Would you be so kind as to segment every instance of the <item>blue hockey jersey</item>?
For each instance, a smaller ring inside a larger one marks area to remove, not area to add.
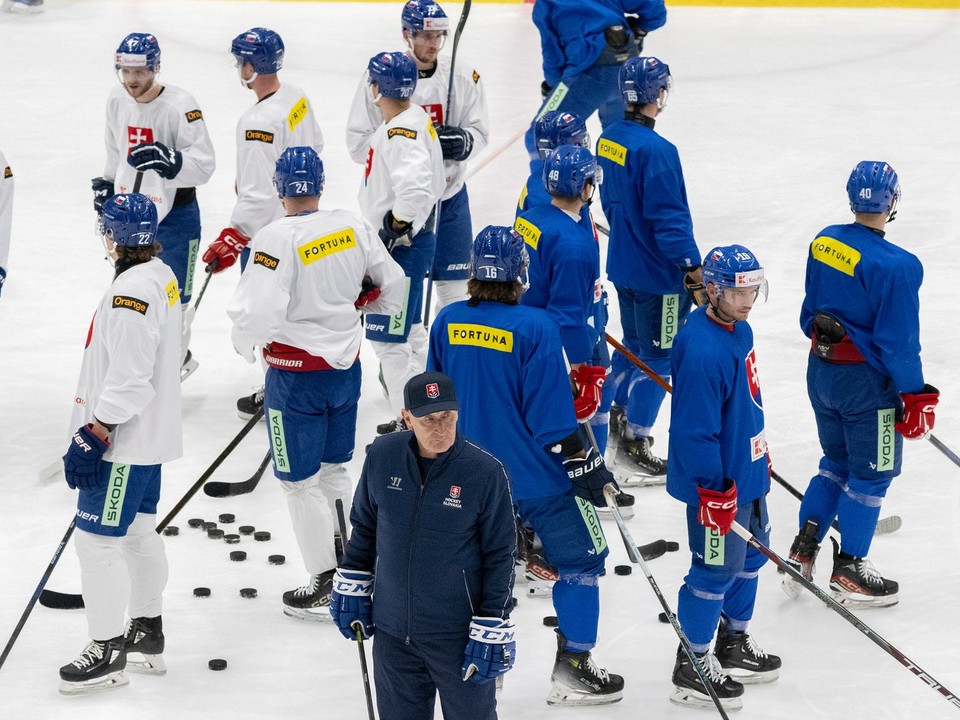
[[[707,314],[705,306],[693,311],[675,337],[671,361],[671,372],[674,382],[672,398],[667,469],[667,490],[671,496],[689,505],[699,505],[698,486],[719,491],[724,490],[724,478],[733,478],[737,483],[739,505],[766,495],[770,484],[766,455],[763,408],[751,327],[744,321],[728,326],[714,321]]]
[[[543,62],[544,79],[552,86],[556,86],[561,78],[580,73],[594,64],[606,46],[604,28],[613,25],[624,25],[624,13],[637,14],[642,28],[648,32],[665,25],[667,14],[663,0],[536,0],[531,17],[540,33]]]
[[[522,213],[516,220],[515,229],[527,245],[530,258],[529,275],[529,288],[520,301],[525,305],[545,309],[560,325],[563,347],[571,364],[589,362],[603,329],[594,325],[601,301],[599,249],[595,238],[564,211],[552,205],[545,205]]]
[[[536,207],[551,205],[551,196],[547,193],[542,180],[543,158],[531,161],[533,170],[520,194],[515,215],[515,219],[523,212]],[[580,224],[596,238],[595,229],[588,205],[583,205],[580,214]]]
[[[919,289],[924,275],[921,261],[908,251],[891,243],[864,225],[854,223],[826,227],[809,246],[805,285],[806,291],[800,314],[800,325],[806,335],[810,336],[816,312],[827,312],[843,324],[852,342],[872,368],[892,378],[898,392],[917,392],[924,386],[920,355],[919,326]]]
[[[481,302],[474,306],[463,300],[445,307],[431,326],[427,369],[440,371],[453,378],[460,406],[459,427],[464,434],[496,456],[506,467],[512,482],[514,498],[518,500],[556,495],[569,491],[571,483],[562,465],[562,457],[545,451],[545,446],[558,442],[577,430],[569,379],[562,354],[559,329],[550,316],[541,309],[493,302]]]
[[[657,294],[669,294],[681,291],[684,269],[700,264],[701,256],[694,239],[692,222],[679,155],[675,146],[648,127],[631,120],[623,120],[610,125],[598,139],[597,160],[603,171],[603,182],[600,187],[601,204],[611,227],[606,268],[608,277],[614,285]]]

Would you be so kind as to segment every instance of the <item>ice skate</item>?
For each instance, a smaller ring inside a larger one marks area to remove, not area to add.
[[[527,585],[526,596],[531,597],[552,597],[553,587],[559,576],[556,568],[545,560],[541,555],[535,554],[530,556],[525,566],[523,575]]]
[[[166,667],[162,655],[165,645],[165,641],[162,629],[162,617],[158,616],[153,618],[141,617],[129,620],[124,636],[124,644],[127,657],[126,662],[127,669],[131,672],[156,675],[166,675]]]
[[[616,502],[622,518],[625,520],[632,518],[635,514],[634,508],[635,502],[635,496],[622,491],[616,495]],[[608,506],[604,505],[596,508],[601,517],[612,517],[612,511]]]
[[[335,571],[331,570],[314,576],[308,585],[283,593],[284,614],[299,619],[326,622],[331,622],[329,609],[332,587],[332,581]]]
[[[817,541],[819,530],[819,524],[814,519],[808,519],[801,530],[792,543],[788,560],[788,564],[803,575],[805,579],[812,581],[815,571],[815,562],[820,546]],[[783,575],[781,586],[785,593],[792,599],[797,599],[802,593],[803,589],[801,584],[788,574],[780,571]]]
[[[619,445],[626,422],[626,414],[624,406],[618,405],[612,405],[609,412],[609,425],[606,455],[612,458],[615,456],[615,452]]]
[[[557,629],[558,647],[555,665],[551,674],[552,687],[547,697],[547,704],[552,705],[593,705],[608,704],[620,701],[623,696],[624,681],[621,676],[609,673],[596,665],[590,652],[572,652],[565,649],[567,638]]]
[[[714,710],[715,705],[686,652],[679,646],[672,678],[675,687],[669,701],[679,705]],[[742,708],[743,685],[724,673],[716,657],[709,653],[693,653],[701,669],[715,691],[722,707],[728,711],[734,711]]]
[[[751,635],[745,631],[741,632],[728,631],[726,619],[721,618],[715,645],[715,656],[722,669],[736,681],[742,684],[763,684],[778,680],[781,661],[780,657],[767,653],[759,647]]]
[[[238,416],[243,420],[248,421],[252,418],[257,411],[263,409],[264,403],[264,387],[262,386],[251,395],[240,398],[236,403]]]
[[[614,458],[612,471],[619,484],[628,487],[638,487],[664,485],[666,481],[667,464],[665,460],[655,456],[652,452],[653,439],[649,437],[640,437],[632,440],[621,436]]]
[[[893,606],[899,602],[898,591],[899,587],[897,582],[882,577],[870,561],[865,558],[858,558],[840,553],[839,546],[835,539],[831,538],[834,546],[834,566],[829,585],[833,596],[840,604],[850,607],[877,608]]]
[[[76,660],[60,668],[61,683],[58,691],[65,695],[81,695],[113,689],[128,684],[129,679],[124,672],[126,661],[123,635],[104,641],[92,640],[84,649]]]

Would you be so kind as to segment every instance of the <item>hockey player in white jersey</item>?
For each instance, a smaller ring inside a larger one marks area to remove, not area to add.
[[[13,172],[2,152],[0,152],[0,169],[3,173],[0,177],[0,294],[2,294],[3,287],[6,280],[9,254],[12,224],[12,210],[14,190]]]
[[[268,366],[265,385],[265,407],[275,475],[282,481],[295,535],[311,581],[306,586],[283,593],[284,613],[304,619],[327,619],[332,579],[337,563],[334,545],[334,509],[337,498],[349,507],[353,489],[346,467],[353,454],[361,376],[359,353],[362,338],[361,311],[389,315],[401,309],[406,285],[403,272],[386,250],[373,227],[358,215],[342,210],[318,209],[324,182],[323,164],[311,147],[290,147],[276,161],[275,186],[287,214],[259,231],[250,242],[252,256],[228,307],[234,347],[248,362],[255,362],[258,346]]]
[[[214,149],[197,101],[186,90],[170,85],[162,85],[156,80],[160,70],[161,52],[157,39],[151,34],[131,33],[122,40],[115,53],[115,68],[121,84],[110,91],[106,107],[106,159],[103,176],[92,180],[95,209],[99,212],[104,201],[115,193],[142,192],[156,205],[159,223],[156,240],[163,248],[162,259],[173,271],[178,283],[181,303],[188,304],[192,294],[195,262],[199,249],[201,226],[195,187],[209,180],[215,169]],[[182,371],[185,377],[196,369],[197,364],[189,350],[189,327],[184,323],[182,342]]]
[[[157,259],[157,209],[150,199],[141,194],[117,194],[104,202],[101,214],[108,253],[115,260],[116,276],[97,308],[88,332],[72,419],[76,431],[63,458],[66,484],[79,490],[74,541],[81,568],[81,584],[91,640],[76,660],[60,668],[61,693],[71,695],[109,689],[129,683],[125,669],[163,675],[162,595],[169,574],[162,538],[154,531],[161,483],[161,464],[182,456],[180,376],[180,306],[177,281],[169,267]]]
[[[323,138],[312,106],[303,90],[294,84],[280,82],[278,74],[283,65],[285,47],[279,34],[267,28],[255,27],[233,39],[231,49],[242,85],[254,92],[258,101],[241,116],[236,128],[237,162],[235,187],[237,199],[229,224],[206,250],[202,258],[204,263],[216,262],[214,272],[220,272],[232,266],[240,256],[243,269],[249,254],[243,251],[255,233],[285,214],[273,184],[275,164],[285,149],[294,146],[312,147],[319,156],[323,148]],[[263,406],[263,388],[250,395],[239,399],[237,403],[238,414],[246,420]]]
[[[397,315],[367,314],[366,334],[380,360],[384,382],[395,419],[378,427],[378,432],[389,432],[402,427],[403,388],[410,378],[424,370],[426,357],[414,348],[426,348],[426,332],[421,322],[423,282],[433,260],[436,242],[435,227],[435,208],[446,185],[441,148],[434,126],[428,114],[410,100],[418,83],[416,63],[402,52],[380,53],[369,60],[367,71],[367,89],[383,120],[370,139],[359,201],[364,218],[379,229],[380,237],[409,280],[402,310]]]
[[[430,271],[436,290],[438,308],[465,298],[473,236],[466,180],[467,159],[482,151],[489,142],[489,122],[486,97],[479,73],[461,59],[456,65],[449,108],[447,102],[452,59],[439,56],[449,32],[450,21],[440,5],[432,0],[410,0],[404,5],[401,16],[402,34],[408,49],[407,54],[417,63],[418,81],[411,99],[413,104],[422,106],[436,126],[443,154],[446,183],[442,196],[438,223],[436,252]],[[347,124],[347,148],[354,162],[365,163],[371,138],[382,119],[368,92],[368,79],[365,75],[356,91]]]

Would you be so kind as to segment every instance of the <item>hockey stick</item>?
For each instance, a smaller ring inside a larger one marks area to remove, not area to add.
[[[872,641],[921,679],[924,683],[941,694],[955,707],[960,709],[960,698],[936,680],[905,655],[817,585],[808,580],[788,563],[758,540],[746,529],[735,521],[731,527],[733,531],[775,564],[779,570],[790,575],[792,579],[803,586]]]
[[[132,193],[139,193],[142,183],[144,172],[140,170],[136,171],[136,175],[133,188]]]
[[[948,447],[931,433],[926,438],[949,459],[960,468],[960,458]]]
[[[595,226],[600,233],[608,237],[609,237],[610,233],[609,229],[600,223],[595,221],[594,222]]]
[[[459,43],[465,25],[472,6],[472,0],[464,0],[463,6],[457,27],[455,33],[451,56],[450,76],[448,80],[448,87],[446,111],[444,118],[445,122],[450,116],[449,108],[450,109],[453,95],[454,73]]]
[[[622,355],[658,384],[668,393],[672,394],[672,386],[663,378],[645,363],[638,358],[608,333],[606,333],[607,342],[615,348]],[[894,532],[902,526],[902,519],[898,516],[894,515],[878,521],[875,532],[879,534],[888,534]],[[803,500],[803,494],[786,481],[775,471],[771,470],[771,477],[799,500]],[[836,531],[840,532],[839,525],[835,519],[832,526]]]
[[[658,558],[668,552],[673,552],[679,550],[679,544],[672,541],[668,541],[660,539],[636,548],[644,560],[647,561]]]
[[[268,450],[262,462],[253,475],[245,481],[233,482],[214,481],[208,483],[203,486],[203,491],[207,496],[219,498],[236,496],[250,493],[255,489],[272,458],[272,453]]]
[[[715,689],[707,677],[682,629],[676,616],[671,609],[657,583],[646,564],[644,557],[639,551],[620,513],[619,508],[616,503],[616,489],[612,483],[603,488],[606,502],[614,517],[631,562],[639,565],[654,592],[679,639],[682,647],[696,672],[701,683],[707,691],[722,718],[729,720]]]
[[[74,531],[76,524],[76,520],[74,516],[52,557],[49,562],[48,566],[27,605],[7,643],[0,657],[0,670],[11,651],[14,644],[18,638],[27,620],[39,598],[62,553]]]
[[[156,533],[161,533],[179,512],[243,439],[257,423],[264,413],[261,407],[201,476],[156,527]],[[55,591],[42,590],[38,598],[41,605],[54,609],[79,609],[84,607],[83,599],[81,594],[60,593]]]

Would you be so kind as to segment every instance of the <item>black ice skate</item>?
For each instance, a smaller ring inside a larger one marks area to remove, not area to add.
[[[672,678],[674,690],[669,700],[675,704],[708,709],[715,709],[713,701],[686,653],[680,645],[677,652],[677,656]],[[742,708],[743,685],[724,673],[715,655],[708,653],[694,653],[699,666],[715,691],[722,707],[729,711],[734,711]]]
[[[624,681],[621,676],[609,673],[596,665],[589,651],[577,653],[565,650],[566,637],[557,629],[558,649],[555,665],[551,674],[552,687],[547,697],[547,704],[552,705],[591,705],[608,704],[620,701],[623,696]]]
[[[314,576],[308,585],[283,593],[284,614],[294,618],[317,621],[331,621],[329,609],[332,587],[332,581],[335,571],[331,570]]]
[[[242,420],[249,421],[257,411],[263,409],[264,403],[264,387],[262,386],[252,394],[241,398],[236,403],[238,415]]]
[[[749,633],[729,631],[725,618],[721,618],[715,645],[715,655],[722,669],[728,673],[730,677],[742,684],[760,684],[772,682],[778,679],[782,660],[778,656],[766,653],[755,641]]]
[[[649,437],[641,437],[631,440],[621,436],[614,458],[612,471],[619,484],[626,486],[652,486],[665,484],[667,467],[665,460],[655,456],[652,452],[653,439]]]
[[[408,429],[404,421],[398,417],[385,423],[377,425],[377,434],[382,435],[404,431]]]
[[[618,509],[620,510],[621,517],[625,520],[632,518],[635,514],[634,508],[635,502],[635,496],[622,491],[615,496]],[[612,517],[612,511],[607,505],[596,507],[596,510],[604,516]]]
[[[787,561],[789,565],[802,574],[805,579],[812,581],[815,571],[815,561],[820,549],[817,539],[819,531],[819,522],[809,518],[793,541]],[[802,585],[788,574],[784,572],[781,586],[785,593],[793,599],[797,599],[802,593]]]
[[[162,655],[165,645],[165,641],[162,629],[162,617],[158,616],[153,618],[141,617],[129,620],[124,636],[125,651],[127,655],[127,669],[133,672],[146,674],[161,675],[166,674],[166,668]]]
[[[128,684],[129,679],[124,672],[126,661],[123,635],[104,641],[92,640],[84,649],[76,660],[60,668],[61,683],[58,691],[65,695],[79,695],[108,690]]]
[[[525,566],[523,575],[527,583],[527,597],[551,597],[554,583],[559,579],[557,568],[548,562],[540,554],[533,554],[529,558]]]
[[[841,604],[848,606],[871,608],[889,607],[898,603],[898,583],[882,577],[870,561],[865,558],[858,558],[840,552],[838,543],[831,537],[834,547],[834,560],[833,573],[829,583],[834,599]]]

